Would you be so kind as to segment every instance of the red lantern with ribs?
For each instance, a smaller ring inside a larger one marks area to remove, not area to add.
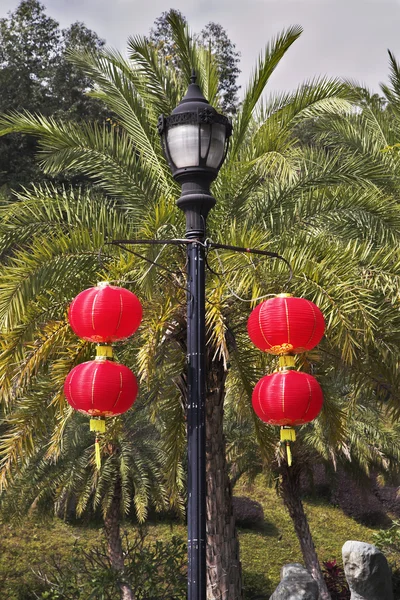
[[[248,331],[250,339],[259,349],[271,354],[279,355],[289,353],[295,354],[310,350],[320,342],[324,333],[324,318],[319,308],[312,302],[307,299],[292,297],[286,293],[261,303],[252,312],[248,320]]]
[[[65,397],[70,405],[76,410],[92,417],[104,417],[120,415],[130,409],[136,399],[138,391],[137,381],[131,370],[124,365],[106,360],[97,360],[78,364],[68,375],[65,381],[64,388]]]
[[[107,282],[101,282],[95,287],[84,290],[74,299],[70,306],[68,316],[71,327],[79,337],[88,341],[100,343],[108,343],[129,338],[138,328],[142,318],[142,306],[136,295],[126,289],[111,285]]]
[[[323,404],[323,395],[320,385],[314,377],[306,373],[284,368],[282,370],[265,376],[256,384],[252,396],[252,402],[253,408],[258,417],[266,423],[281,426],[280,440],[286,444],[288,464],[292,465],[292,459],[290,447],[290,443],[296,440],[295,426],[302,425],[315,419],[320,412]]]
[[[295,426],[304,424],[311,421],[317,417],[322,407],[323,401],[323,395],[320,385],[314,377],[306,373],[293,370],[283,370],[263,377],[255,386],[252,396],[252,402],[254,410],[259,418],[268,424],[284,426]]]

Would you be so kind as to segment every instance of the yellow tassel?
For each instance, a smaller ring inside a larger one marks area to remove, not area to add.
[[[95,461],[97,469],[98,470],[102,469],[101,468],[101,461],[100,446],[98,438],[96,436],[95,445]]]
[[[286,444],[287,460],[289,468],[292,464],[292,455],[290,446],[290,442],[287,441]]]
[[[288,427],[281,427],[280,434],[280,438],[281,442],[285,442],[286,446],[287,460],[289,468],[292,464],[292,454],[291,452],[290,443],[296,441],[296,433],[294,428]]]

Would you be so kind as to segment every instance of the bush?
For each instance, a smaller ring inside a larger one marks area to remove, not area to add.
[[[350,591],[345,577],[344,570],[338,565],[336,559],[331,561],[325,561],[323,564],[323,572],[324,578],[331,596],[332,600],[350,600]]]
[[[124,540],[125,568],[121,573],[112,569],[104,545],[87,551],[77,545],[74,548],[72,561],[67,566],[54,559],[47,569],[35,573],[45,587],[45,591],[39,596],[40,600],[102,600],[120,600],[120,585],[125,582],[132,588],[136,600],[186,600],[186,545],[180,538],[174,537],[169,541],[157,541],[152,544],[146,542],[146,533],[142,529],[130,540],[126,534]]]
[[[253,527],[262,526],[264,522],[264,513],[262,505],[256,501],[244,496],[233,496],[233,510],[237,525],[244,527]]]
[[[373,535],[373,542],[378,548],[384,552],[400,552],[400,521],[394,521],[391,527],[387,529],[382,529]]]

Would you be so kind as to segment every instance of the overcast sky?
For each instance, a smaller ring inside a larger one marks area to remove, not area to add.
[[[77,20],[82,21],[106,40],[108,45],[124,51],[129,35],[146,34],[157,17],[164,11],[172,7],[180,10],[187,18],[191,29],[198,32],[209,21],[221,23],[241,54],[241,84],[245,85],[258,56],[268,41],[284,28],[299,23],[304,29],[302,36],[292,47],[271,79],[270,90],[295,88],[301,82],[316,75],[340,76],[357,80],[378,92],[380,82],[387,80],[388,74],[387,48],[391,49],[400,60],[400,0],[58,0],[43,0],[48,13],[64,27]],[[0,17],[17,7],[19,0],[0,0]]]

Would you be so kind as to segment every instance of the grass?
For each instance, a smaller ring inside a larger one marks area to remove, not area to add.
[[[43,523],[35,522],[32,518],[15,525],[0,525],[0,600],[27,600],[34,597],[29,595],[29,590],[37,584],[37,580],[32,570],[40,566],[43,570],[53,556],[59,556],[61,562],[70,560],[74,544],[80,544],[87,549],[101,543],[103,539],[101,525],[84,526],[67,524],[57,519]],[[279,581],[279,572],[283,564],[290,562],[302,562],[301,552],[289,517],[274,490],[265,486],[260,478],[252,487],[237,485],[235,491],[236,495],[246,495],[260,502],[264,508],[265,524],[261,529],[239,529],[241,556],[247,599],[258,594],[268,595],[274,590]],[[336,559],[341,563],[341,548],[344,542],[349,539],[371,542],[373,534],[376,530],[362,525],[347,516],[338,508],[332,507],[323,501],[305,500],[305,506],[318,555],[321,561]],[[186,536],[185,526],[179,524],[162,522],[150,524],[148,528],[149,539],[167,539],[175,535]],[[128,532],[134,530],[134,525],[127,524],[125,528]]]

